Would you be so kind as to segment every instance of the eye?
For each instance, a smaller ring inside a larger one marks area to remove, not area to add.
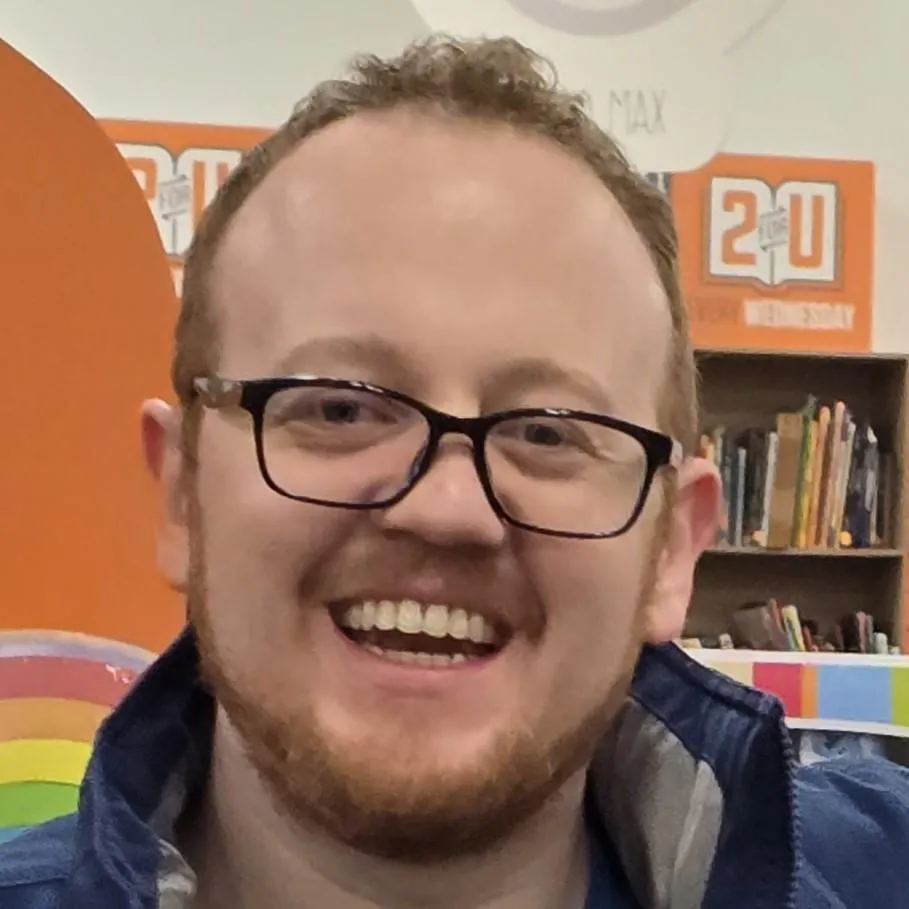
[[[502,444],[508,445],[514,451],[522,450],[528,455],[532,452],[537,456],[565,455],[571,453],[594,453],[595,446],[583,424],[574,420],[555,417],[525,416],[506,420],[496,426],[493,435]]]
[[[590,436],[590,430],[584,424],[572,419],[528,417],[516,421],[513,430],[517,440],[534,448],[552,450],[593,452],[596,446]]]
[[[297,388],[278,393],[269,403],[268,419],[274,425],[304,425],[312,427],[349,427],[373,424],[387,424],[400,418],[400,407],[374,394],[352,390],[317,388]]]
[[[535,446],[548,447],[557,447],[567,441],[564,427],[553,423],[537,422],[526,422],[522,428],[523,440]]]
[[[329,423],[344,424],[351,424],[357,422],[363,415],[364,409],[360,401],[348,398],[331,397],[321,400],[315,409],[320,417]]]

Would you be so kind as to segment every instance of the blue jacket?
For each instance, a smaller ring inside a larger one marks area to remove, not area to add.
[[[880,760],[798,767],[779,704],[773,698],[744,687],[697,664],[673,645],[643,652],[627,704],[589,769],[590,801],[599,815],[643,909],[902,909],[909,906],[909,772]],[[169,839],[188,793],[204,779],[210,756],[214,704],[199,682],[195,639],[188,631],[158,660],[101,728],[82,788],[78,814],[39,827],[0,848],[0,909],[178,909],[191,906],[193,875]]]

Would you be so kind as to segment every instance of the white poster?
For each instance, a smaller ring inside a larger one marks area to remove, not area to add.
[[[552,58],[566,87],[588,93],[596,120],[619,140],[635,164],[643,170],[691,170],[707,162],[721,148],[731,119],[735,87],[729,51],[778,10],[786,0],[458,0],[411,0],[429,28],[459,35],[511,35]]]

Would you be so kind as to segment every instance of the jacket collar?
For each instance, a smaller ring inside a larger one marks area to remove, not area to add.
[[[793,903],[797,830],[793,790],[794,756],[779,704],[772,698],[742,686],[698,664],[673,644],[642,652],[628,700],[589,770],[591,794],[640,902],[655,909],[727,909],[733,898],[738,909],[780,909]],[[102,726],[82,787],[70,897],[73,909],[89,909],[102,903],[99,892],[121,895],[110,903],[157,909],[162,874],[173,872],[174,850],[166,842],[189,793],[203,782],[209,765],[215,705],[200,681],[196,637],[187,629],[151,667]]]
[[[697,662],[673,644],[643,651],[626,707],[591,767],[591,780],[610,828],[624,831],[615,841],[643,904],[670,909],[778,909],[794,905],[799,834],[795,800],[795,752],[785,724],[784,711],[776,698],[743,686]]]

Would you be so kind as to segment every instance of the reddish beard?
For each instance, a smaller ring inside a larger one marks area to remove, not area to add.
[[[595,749],[624,700],[640,649],[640,621],[635,621],[619,670],[611,673],[602,697],[570,730],[553,734],[560,713],[553,703],[539,715],[543,721],[505,728],[465,767],[430,761],[438,749],[421,746],[421,729],[370,731],[359,742],[336,743],[321,725],[305,694],[290,701],[263,683],[268,667],[249,667],[223,657],[206,592],[206,568],[201,517],[194,507],[191,533],[193,552],[189,583],[189,615],[199,643],[203,677],[245,746],[247,757],[270,791],[275,808],[294,821],[319,827],[330,837],[366,854],[410,863],[428,863],[485,851],[538,812],[564,783],[589,763]],[[655,564],[652,558],[638,613],[641,620],[652,590]],[[546,717],[555,719],[547,729]]]

